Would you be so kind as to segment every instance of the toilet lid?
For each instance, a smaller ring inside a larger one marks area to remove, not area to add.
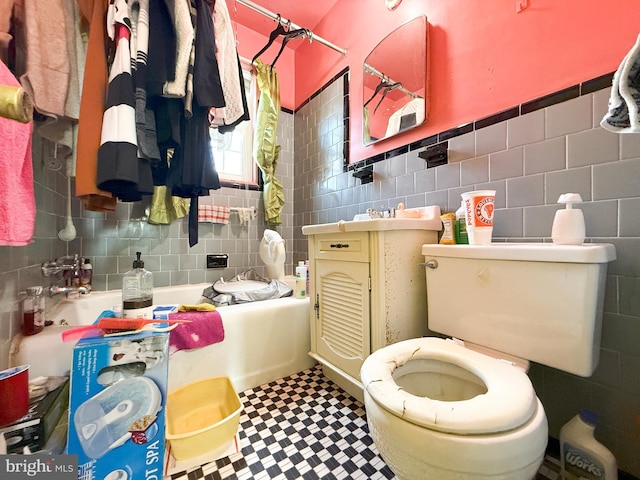
[[[378,350],[366,358],[361,370],[361,379],[367,393],[381,406],[405,420],[429,429],[456,434],[483,434],[503,432],[520,427],[532,418],[537,408],[537,398],[528,376],[521,370],[508,363],[468,349],[453,342],[435,337],[428,337],[401,341]],[[393,371],[412,360],[428,360],[439,365],[439,370],[446,373],[447,365],[453,365],[478,377],[486,387],[487,391],[468,400],[444,401],[411,394],[402,389],[394,380]]]

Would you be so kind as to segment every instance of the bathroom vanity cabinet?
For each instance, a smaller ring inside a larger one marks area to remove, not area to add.
[[[364,400],[359,372],[364,359],[375,350],[404,339],[419,337],[427,334],[425,273],[421,248],[424,243],[436,243],[441,223],[438,216],[437,221],[381,219],[358,222],[343,222],[303,227],[303,233],[308,236],[310,279],[309,294],[310,298],[311,356],[322,364],[325,375],[358,399]]]

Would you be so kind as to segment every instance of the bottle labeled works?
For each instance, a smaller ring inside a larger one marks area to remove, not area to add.
[[[567,480],[617,480],[617,463],[612,453],[594,437],[594,431],[597,424],[597,416],[594,412],[584,409],[561,428],[559,437],[561,453],[562,479]]]

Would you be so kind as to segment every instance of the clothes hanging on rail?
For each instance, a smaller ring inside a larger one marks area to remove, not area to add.
[[[176,43],[175,78],[166,82],[163,86],[163,96],[170,98],[183,98],[186,94],[187,77],[189,66],[189,60],[192,46],[195,38],[194,31],[194,24],[192,24],[189,4],[189,0],[174,0],[172,4],[173,8],[173,17],[174,27],[176,34]]]
[[[237,55],[231,20],[225,0],[215,1],[213,15],[215,42],[225,106],[220,108],[212,109],[213,125],[218,126],[235,124],[240,119],[246,119],[246,99],[243,103],[241,84],[242,80],[242,74]]]
[[[52,118],[68,116],[68,108],[74,106],[72,90],[67,84],[66,73],[81,64],[85,66],[84,73],[78,67],[73,86],[82,84],[82,92],[75,95],[76,112],[69,118],[82,117],[77,136],[76,193],[82,200],[85,210],[115,211],[116,201],[137,201],[152,193],[155,187],[165,187],[181,200],[176,204],[183,206],[186,200],[197,198],[219,188],[220,184],[210,147],[209,113],[214,107],[221,132],[232,130],[237,123],[248,119],[246,95],[226,0],[55,0],[40,2],[15,0],[16,4],[27,5],[29,25],[34,29],[27,39],[47,48],[46,52],[23,57],[31,60],[40,59],[25,76],[25,82],[33,86],[34,99],[43,98],[41,110]],[[77,52],[77,60],[59,61],[59,53],[77,48],[68,41],[88,38],[86,60],[81,62],[82,52]],[[11,29],[0,23],[0,45],[8,44]],[[55,39],[41,38],[49,28],[57,31]],[[88,36],[77,32],[80,24],[89,25]],[[197,232],[191,228],[190,245],[197,243]],[[35,20],[48,10],[53,12],[44,20]],[[35,26],[56,25],[39,30]],[[45,123],[41,127],[51,127],[53,123]],[[173,152],[173,159],[169,163],[169,152]],[[51,75],[40,75],[50,69]],[[69,142],[72,148],[76,138]],[[56,108],[49,109],[47,102]]]
[[[32,99],[34,107],[44,120],[37,123],[38,134],[57,145],[57,157],[70,159],[70,174],[75,170],[75,151],[86,46],[83,41],[82,29],[76,2],[61,0],[51,0],[44,2],[36,2],[30,1],[20,2],[15,12],[20,16],[16,23],[16,70],[21,83]]]
[[[147,89],[150,97],[162,95],[164,84],[175,80],[177,50],[177,43],[173,17],[173,8],[168,8],[169,4],[175,3],[175,0],[149,0],[149,33],[150,37],[149,44],[148,64],[154,66],[148,70],[147,83]]]
[[[131,73],[131,55],[130,51],[131,25],[127,0],[111,0],[107,14],[107,33],[116,46],[113,63],[110,70],[107,100],[104,115],[100,147],[98,153],[97,186],[124,201],[138,201],[142,199],[142,194],[152,194],[153,188],[151,169],[148,161],[138,158],[138,142],[136,132],[135,101],[133,81]]]
[[[152,224],[169,224],[178,219],[188,215],[190,204],[189,199],[173,196],[170,189],[163,185],[154,187],[154,192],[152,197],[148,222]]]
[[[192,114],[193,94],[193,73],[195,62],[196,36],[197,30],[197,7],[196,0],[188,0],[189,4],[189,10],[194,32],[193,42],[189,53],[188,66],[185,89],[186,89],[184,100],[184,114],[185,118],[190,118]]]
[[[98,151],[100,143],[103,118],[103,110],[108,78],[107,54],[105,50],[106,38],[106,30],[104,24],[109,0],[77,0],[82,16],[89,24],[89,37],[87,47],[86,61],[83,79],[83,86],[80,104],[80,117],[82,121],[78,126],[76,174],[76,194],[81,200],[85,209],[91,211],[113,211],[116,207],[116,198],[109,193],[98,188],[96,178],[97,173]]]
[[[285,201],[283,187],[275,175],[280,148],[277,144],[277,129],[280,106],[280,95],[279,84],[276,69],[264,63],[258,57],[255,61],[257,83],[260,93],[255,129],[253,154],[262,173],[264,184],[263,196],[266,222],[271,225],[281,225],[281,212]]]
[[[205,0],[196,0],[195,52],[196,51],[193,73],[193,90],[192,117],[182,119],[180,146],[175,149],[167,178],[167,184],[171,189],[173,195],[191,199],[189,215],[189,244],[193,247],[198,241],[198,224],[197,220],[198,204],[198,197],[209,195],[209,190],[215,190],[221,187],[211,150],[208,117],[209,108],[225,107],[224,98],[217,60],[215,55],[214,26],[208,4]]]
[[[135,89],[135,112],[137,145],[138,149],[137,156],[151,162],[156,162],[161,159],[156,136],[156,125],[154,112],[147,105],[148,98],[147,91],[147,61],[149,50],[149,30],[150,26],[149,9],[149,0],[133,0],[130,5],[131,27],[132,32],[130,46],[132,57],[132,76]]]

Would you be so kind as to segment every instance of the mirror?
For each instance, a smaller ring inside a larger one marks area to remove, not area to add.
[[[403,24],[384,38],[365,59],[363,82],[363,144],[369,145],[416,127],[426,121],[428,112],[427,83],[427,20],[425,16],[420,16]]]

